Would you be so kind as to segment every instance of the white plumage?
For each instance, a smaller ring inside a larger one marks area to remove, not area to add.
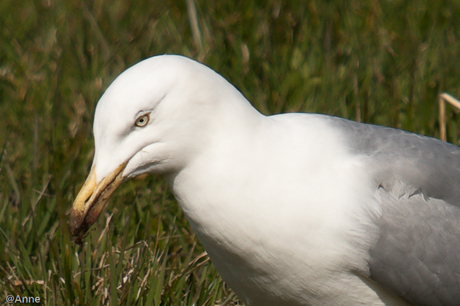
[[[403,273],[409,280],[420,267],[391,267],[394,257],[385,239],[394,236],[395,230],[383,228],[387,219],[401,208],[393,205],[386,212],[387,198],[395,199],[401,207],[406,207],[405,196],[426,206],[430,205],[429,198],[443,191],[412,179],[413,175],[400,173],[381,161],[385,158],[407,160],[409,155],[397,149],[401,141],[417,147],[417,140],[447,156],[454,154],[455,163],[460,164],[458,149],[434,140],[395,130],[359,124],[332,117],[310,114],[290,114],[263,116],[228,82],[209,68],[184,57],[166,55],[151,58],[132,67],[119,76],[107,90],[99,102],[95,113],[94,130],[96,149],[92,171],[72,210],[71,223],[73,234],[78,239],[96,219],[111,193],[125,179],[146,173],[165,175],[178,202],[222,277],[246,304],[263,306],[338,305],[400,305],[406,301],[417,303],[418,288],[410,288],[410,284],[390,282],[385,278]],[[447,240],[458,234],[459,202],[443,201],[436,209],[453,208],[455,212],[450,221],[457,232],[446,233]],[[373,270],[388,264],[391,271],[373,276]],[[445,300],[434,298],[428,301],[453,301],[455,294],[447,293]],[[459,270],[458,264],[447,263],[447,268]],[[460,169],[454,169],[451,176],[460,178]],[[420,193],[407,194],[406,190],[420,190]],[[416,220],[424,221],[414,210]],[[419,162],[425,162],[422,152]],[[142,117],[142,126],[136,123]],[[429,250],[437,257],[436,250]]]

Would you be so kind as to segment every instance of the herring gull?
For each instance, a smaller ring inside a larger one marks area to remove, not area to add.
[[[74,202],[70,215],[71,232],[77,243],[97,219],[113,191],[125,180],[143,174],[161,174],[165,176],[180,206],[222,277],[244,303],[252,306],[349,305],[460,305],[460,148],[442,141],[391,128],[364,124],[326,115],[295,113],[266,116],[259,113],[238,90],[213,70],[193,60],[178,55],[162,55],[145,60],[126,70],[111,84],[98,102],[94,120],[95,155],[90,174]]]

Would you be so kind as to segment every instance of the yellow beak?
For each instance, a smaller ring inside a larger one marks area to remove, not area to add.
[[[111,195],[115,190],[123,181],[122,174],[127,164],[127,161],[120,165],[112,172],[104,178],[97,184],[95,171],[93,167],[84,184],[77,196],[72,206],[70,213],[70,220],[69,222],[71,234],[77,244],[81,244],[84,235],[95,222],[106,205]]]

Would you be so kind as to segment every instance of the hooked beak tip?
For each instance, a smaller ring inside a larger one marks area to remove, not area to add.
[[[78,194],[74,202],[70,211],[69,222],[70,232],[76,244],[81,244],[84,236],[88,230],[97,220],[100,214],[106,205],[111,195],[123,180],[122,175],[127,163],[127,161],[120,165],[113,171],[98,183],[97,184],[94,166],[92,169],[82,188]]]

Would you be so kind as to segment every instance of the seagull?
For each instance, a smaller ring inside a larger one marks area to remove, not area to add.
[[[70,211],[69,225],[74,241],[81,244],[85,234],[98,217],[115,189],[124,181],[143,174],[164,175],[177,201],[223,279],[247,306],[357,305],[460,305],[460,148],[436,139],[391,128],[360,123],[326,115],[303,113],[292,113],[267,116],[260,114],[233,85],[207,66],[180,55],[160,55],[144,60],[123,72],[107,89],[97,104],[94,120],[95,153],[91,170]]]

